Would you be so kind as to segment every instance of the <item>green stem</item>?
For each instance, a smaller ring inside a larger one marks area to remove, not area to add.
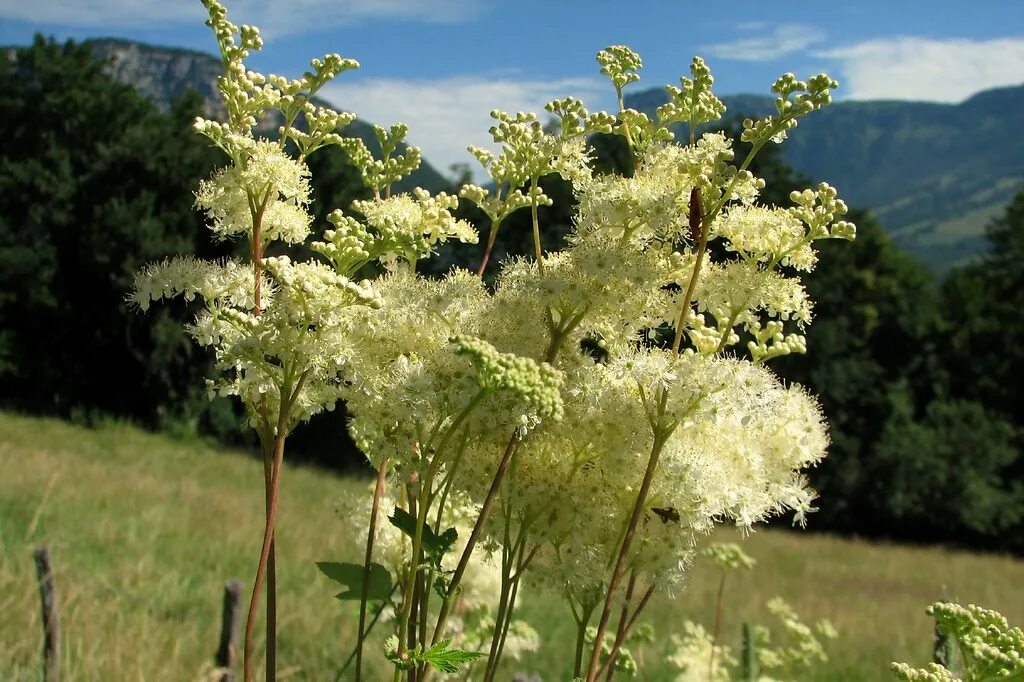
[[[620,548],[608,586],[602,611],[599,621],[586,678],[587,682],[595,682],[600,661],[601,648],[615,598],[626,564],[630,547],[643,511],[663,447],[671,431],[664,429],[655,432],[654,441],[646,470],[630,516],[630,520]],[[660,411],[664,411],[664,398]]]
[[[445,597],[442,601],[438,618],[431,640],[431,645],[436,644],[444,633],[451,607],[451,600],[461,582],[469,563],[472,553],[478,541],[498,491],[515,453],[520,442],[520,436],[518,430],[510,439],[500,460],[491,484],[460,560],[454,572]]]
[[[365,558],[362,590],[357,635],[357,646],[355,650],[356,667],[355,672],[355,681],[359,682],[361,678],[362,664],[362,654],[365,635],[364,630],[369,589],[371,566],[377,519],[381,500],[383,496],[384,485],[389,458],[384,458],[379,466],[370,518]]]
[[[721,609],[727,573],[723,568],[721,576],[716,598],[715,612],[711,637],[712,646],[709,658],[708,675],[709,680],[714,680],[714,666],[718,644],[721,616]]]
[[[596,601],[585,605],[581,599],[580,608],[580,612],[578,616],[572,601],[572,595],[567,591],[567,595],[576,625],[576,641],[573,672],[573,678],[579,678],[582,673],[582,665],[585,646],[586,630],[596,606]]]
[[[715,354],[719,354],[725,349],[731,332],[740,311],[738,309],[731,314],[731,315],[725,326],[720,342],[716,349]]]
[[[608,670],[607,680],[611,680],[614,671],[615,661],[617,657],[617,650],[614,646],[620,644],[624,639],[624,634],[628,621],[630,604],[636,584],[637,576],[637,570],[635,565],[631,572],[624,597],[618,625],[616,630],[613,648],[604,665]]]
[[[496,674],[498,663],[501,661],[507,636],[510,626],[516,603],[521,576],[526,564],[523,556],[525,548],[525,542],[520,546],[517,564],[515,572],[512,576],[511,592],[508,601],[508,605],[503,624],[501,624],[501,633],[495,660],[494,669]]]
[[[364,639],[371,632],[379,620],[384,611],[390,603],[392,598],[398,587],[396,582],[392,587],[392,591],[387,599],[381,602],[363,633]],[[339,671],[336,674],[333,682],[340,682],[343,675],[356,658],[358,649],[354,648]]]
[[[413,604],[415,598],[416,578],[419,570],[420,556],[423,532],[423,523],[425,516],[426,502],[417,506],[415,498],[410,494],[409,506],[411,513],[415,514],[417,523],[414,534],[409,568],[406,576],[403,597],[402,610],[398,624],[398,637],[399,641],[398,656],[402,657],[408,650],[408,626]],[[396,673],[400,672],[396,667]],[[421,481],[421,491],[423,485]]]
[[[602,671],[606,666],[608,669],[608,680],[612,679],[614,672],[614,663],[626,639],[633,628],[640,614],[647,604],[655,589],[655,585],[651,584],[640,600],[621,633],[621,636],[617,636],[609,656],[604,665],[598,672],[598,677]]]
[[[501,220],[492,220],[484,254],[478,267],[477,276],[482,278],[485,271],[495,243],[497,234],[501,224]]]
[[[539,178],[533,177],[531,180],[531,216],[535,256],[538,266],[538,270],[541,276],[544,277],[544,266],[540,236],[538,209],[538,199],[533,190],[538,187]]]

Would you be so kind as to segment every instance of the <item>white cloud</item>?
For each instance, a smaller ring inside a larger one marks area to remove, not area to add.
[[[431,22],[455,22],[474,18],[482,8],[482,0],[332,0],[233,0],[229,7],[229,18],[236,22],[261,26],[269,40],[279,36],[315,28],[323,29],[356,24],[375,19],[389,19]],[[196,0],[38,0],[32,3],[21,0],[0,0],[0,17],[39,25],[54,24],[86,28],[151,28],[177,24],[194,24],[202,21],[207,13]]]
[[[775,59],[802,51],[824,40],[824,32],[815,27],[801,24],[786,24],[770,25],[763,22],[748,22],[739,25],[740,31],[748,35],[735,40],[708,45],[702,48],[704,52],[718,58],[745,61],[761,61]]]
[[[605,82],[588,78],[571,78],[547,80],[516,80],[510,77],[490,78],[475,75],[430,80],[373,79],[349,83],[335,82],[325,87],[319,94],[340,109],[353,111],[361,118],[385,126],[400,120],[410,125],[408,141],[422,149],[425,158],[442,173],[447,173],[451,164],[469,162],[478,182],[484,179],[478,163],[465,149],[470,144],[496,150],[487,131],[494,122],[488,114],[493,110],[535,112],[544,122],[548,114],[542,108],[549,100],[570,96],[582,98],[592,112],[608,105]]]
[[[917,100],[956,103],[981,90],[1024,82],[1024,38],[1007,38],[984,40],[956,39],[937,39],[905,36],[888,39],[871,40],[822,52],[819,56],[839,60],[843,99],[886,99]]]

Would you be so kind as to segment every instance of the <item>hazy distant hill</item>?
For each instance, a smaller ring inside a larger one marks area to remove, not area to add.
[[[869,208],[885,225],[897,242],[939,271],[978,252],[984,245],[982,234],[987,220],[1001,212],[1015,192],[1024,186],[1024,139],[1018,127],[1024,119],[1024,85],[981,92],[957,105],[896,101],[839,102],[805,119],[782,146],[784,158],[797,169],[817,180],[824,179],[835,185],[850,204]],[[774,111],[773,98],[748,95],[724,97],[730,115],[760,116]],[[648,90],[626,98],[626,105],[649,114],[667,99],[664,90]]]
[[[86,41],[96,57],[110,64],[110,72],[118,81],[134,85],[141,93],[156,102],[162,109],[167,110],[176,97],[190,90],[196,90],[205,100],[208,114],[216,118],[223,118],[224,110],[216,89],[216,78],[222,71],[221,60],[209,54],[191,50],[154,46],[132,41],[116,39],[93,39]],[[433,192],[449,188],[450,183],[425,160],[418,170],[399,184],[398,189],[420,186]],[[372,124],[358,119],[345,130],[346,135],[361,137],[373,151],[378,149],[372,130]],[[333,102],[329,104],[342,110],[346,109],[346,102]],[[314,97],[314,103],[322,105],[327,103]]]

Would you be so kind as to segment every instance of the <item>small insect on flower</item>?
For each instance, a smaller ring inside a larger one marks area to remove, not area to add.
[[[663,523],[673,522],[678,523],[681,517],[678,511],[672,507],[652,507],[651,511],[658,515]]]

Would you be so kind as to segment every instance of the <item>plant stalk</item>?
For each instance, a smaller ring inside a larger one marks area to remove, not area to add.
[[[389,459],[385,457],[379,465],[371,511],[365,556],[363,580],[357,636],[357,645],[355,655],[355,681],[360,682],[362,667],[362,654],[365,635],[365,625],[369,588],[369,583],[377,518],[383,493]]]
[[[608,586],[597,630],[586,677],[587,682],[595,682],[600,661],[601,647],[610,617],[613,604],[625,567],[630,547],[649,492],[667,434],[656,432],[651,454],[645,472],[615,564]]]
[[[727,571],[723,569],[717,593],[714,619],[711,637],[712,641],[712,645],[709,658],[708,677],[709,681],[714,679],[714,667],[718,643],[720,628],[722,605],[724,590],[726,581]]]

